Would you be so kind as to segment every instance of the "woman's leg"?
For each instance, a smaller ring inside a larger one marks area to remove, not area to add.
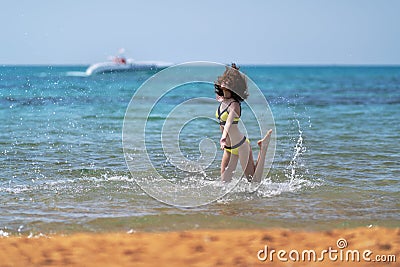
[[[246,142],[241,146],[239,148],[239,159],[243,170],[246,177],[248,181],[252,181],[254,173],[255,173],[255,166],[252,151],[250,144],[251,143]]]
[[[232,180],[233,174],[237,166],[238,160],[239,157],[230,153],[225,150],[224,151],[221,163],[221,177],[222,181],[226,182],[230,182]]]
[[[252,182],[261,182],[262,177],[264,169],[266,154],[270,140],[270,137],[272,133],[272,130],[269,130],[266,134],[263,139],[262,139],[257,142],[258,146],[259,144],[260,150],[255,168],[255,171]]]
[[[239,147],[239,155],[240,161],[246,177],[248,181],[257,182],[261,182],[261,180],[265,163],[265,159],[272,130],[269,130],[263,139],[262,139],[257,142],[260,148],[260,152],[259,152],[256,164],[255,165],[250,144],[247,143]]]

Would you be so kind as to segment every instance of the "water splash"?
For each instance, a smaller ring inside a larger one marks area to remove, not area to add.
[[[0,230],[0,237],[8,237],[11,235],[9,233],[2,230]]]
[[[301,159],[300,157],[306,152],[306,148],[303,144],[303,132],[300,125],[300,121],[296,118],[295,118],[298,128],[298,135],[296,143],[294,147],[294,151],[293,156],[285,172],[285,177],[289,179],[289,183],[291,184],[296,183],[296,178],[303,178],[303,174],[299,174],[298,171],[302,166],[300,165]]]
[[[254,185],[248,183],[244,180],[239,183],[234,189],[231,194],[218,202],[225,203],[240,198],[244,196],[246,199],[263,198],[267,198],[277,196],[289,192],[296,192],[300,190],[304,190],[306,188],[313,188],[320,185],[319,181],[314,180],[309,178],[307,174],[309,173],[304,162],[304,155],[307,150],[305,145],[304,134],[298,114],[294,112],[294,117],[292,121],[294,129],[298,132],[295,135],[288,133],[288,136],[295,136],[290,139],[291,146],[294,144],[292,152],[290,154],[290,161],[280,168],[278,167],[274,168],[267,178],[264,179],[258,186],[257,190],[254,190]],[[309,116],[307,122],[310,127],[311,124],[311,119]]]

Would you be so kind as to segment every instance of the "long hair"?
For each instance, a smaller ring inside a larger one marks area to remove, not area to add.
[[[222,86],[230,90],[233,98],[238,101],[242,101],[247,98],[249,94],[248,93],[247,83],[245,75],[241,73],[235,63],[232,63],[230,67],[226,66],[226,69],[222,76],[219,76],[215,84],[220,87]]]

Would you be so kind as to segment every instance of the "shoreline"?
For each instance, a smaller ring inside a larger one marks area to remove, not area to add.
[[[281,266],[285,260],[289,263],[299,266],[330,266],[335,265],[344,266],[365,266],[382,266],[392,260],[391,266],[400,266],[400,228],[364,227],[321,231],[292,230],[281,228],[259,229],[201,230],[163,232],[138,232],[130,231],[126,233],[121,232],[103,233],[76,233],[69,235],[53,235],[29,238],[25,236],[0,237],[0,252],[1,266],[176,266]],[[315,251],[317,258],[301,259],[302,251]],[[376,256],[385,256],[386,263],[376,261]],[[359,261],[351,255],[356,249],[360,254]],[[350,261],[345,261],[345,256],[349,250]],[[295,263],[296,254],[296,250],[299,254],[299,261]],[[363,257],[365,251],[372,251]],[[278,259],[278,251],[282,251],[280,257]],[[344,258],[340,261],[340,252]],[[263,252],[267,249],[267,255]],[[329,256],[329,247],[331,251]]]

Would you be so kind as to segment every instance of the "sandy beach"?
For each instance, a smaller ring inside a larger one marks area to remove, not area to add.
[[[174,232],[164,232],[152,233],[144,232],[92,234],[88,233],[29,238],[25,237],[6,237],[0,238],[0,266],[137,266],[286,266],[384,266],[391,260],[390,266],[400,266],[400,229],[372,228],[343,229],[317,232],[298,231],[283,229],[249,230],[205,230]]]

